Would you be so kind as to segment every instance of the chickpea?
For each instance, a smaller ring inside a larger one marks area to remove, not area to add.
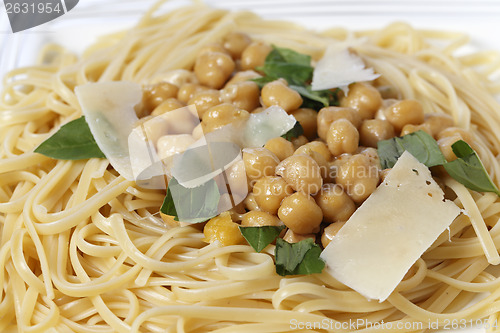
[[[454,126],[454,120],[450,115],[442,113],[432,113],[424,115],[424,124],[428,124],[430,128],[431,134],[435,137],[441,132],[447,128]]]
[[[188,105],[192,105],[196,106],[197,116],[201,119],[206,111],[211,108],[222,103],[222,102],[219,90],[209,89],[195,93],[191,99],[189,100]]]
[[[181,108],[185,106],[186,105],[175,98],[169,98],[162,103],[157,107],[155,108],[151,114],[151,115],[156,116],[158,116],[167,112],[175,110]]]
[[[247,34],[238,32],[232,32],[225,36],[223,44],[224,47],[234,59],[240,58],[244,50],[249,46],[252,41],[250,37]]]
[[[389,139],[395,136],[394,129],[392,125],[388,121],[379,119],[367,119],[369,120],[364,120],[360,128],[359,135],[360,133],[360,143],[364,146],[377,147],[378,141],[385,140]]]
[[[331,107],[324,107],[318,112],[317,119],[317,129],[318,135],[321,139],[326,140],[327,134],[331,124],[335,121],[339,119],[348,119],[357,129],[361,123],[361,119],[359,115],[355,110],[351,108]]]
[[[244,161],[240,159],[231,165],[225,170],[224,188],[225,187],[229,186],[232,195],[234,200],[234,204],[238,204],[248,195],[249,189]]]
[[[374,167],[378,169],[380,172],[381,168],[380,159],[378,154],[377,149],[370,147],[369,148],[365,148],[360,150],[359,153],[364,155],[368,157],[368,160],[370,167]]]
[[[272,50],[271,46],[262,42],[253,42],[246,47],[243,51],[241,55],[241,68],[244,70],[252,70],[259,66],[264,65],[266,57]]]
[[[244,148],[243,151],[243,160],[245,165],[245,169],[248,177],[250,181],[255,181],[263,177],[267,176],[271,176],[275,174],[275,169],[279,163],[279,159],[271,152],[265,148]]]
[[[245,227],[254,226],[279,226],[283,224],[277,217],[266,212],[258,211],[251,211],[246,213],[241,221],[241,225]]]
[[[404,125],[409,124],[417,125],[422,123],[424,120],[424,113],[423,109],[421,105],[418,101],[412,100],[403,100],[393,104],[385,109],[384,113],[387,119],[394,127],[397,132],[400,132]]]
[[[273,105],[277,105],[281,107],[288,113],[292,111],[297,110],[303,102],[302,98],[299,93],[292,89],[288,87],[285,80],[280,79],[266,84],[262,89],[261,95],[264,106],[268,107]]]
[[[308,143],[309,142],[307,138],[303,135],[300,136],[296,138],[293,138],[292,141],[291,141],[295,149],[299,148],[299,147],[304,145]]]
[[[191,83],[186,83],[180,87],[177,95],[177,99],[181,102],[185,104],[187,104],[192,97],[197,93],[203,90],[204,90],[208,89],[204,87],[197,84]]]
[[[321,238],[321,242],[323,246],[323,248],[326,248],[331,241],[337,234],[340,229],[344,226],[346,222],[342,221],[338,221],[338,222],[331,223],[330,225],[323,230],[323,233]]]
[[[218,52],[219,53],[228,53],[226,49],[219,43],[211,43],[202,47],[198,54],[200,55],[204,53]]]
[[[378,169],[372,165],[371,165],[369,157],[363,154],[357,154],[350,157],[343,163],[339,165],[335,181],[344,188],[348,195],[357,203],[364,201],[376,188],[379,180]]]
[[[324,159],[328,162],[333,158],[333,157],[328,147],[324,142],[320,141],[312,141],[305,144],[298,148],[295,152],[297,154],[303,153],[307,153],[308,150],[314,151],[322,155]]]
[[[212,107],[204,112],[202,119],[202,124],[205,134],[219,128],[223,127],[223,126],[238,120],[243,120],[249,118],[249,113],[246,111],[238,108],[231,104],[223,103]]]
[[[362,119],[368,119],[373,118],[375,114],[382,104],[382,98],[379,91],[371,85],[363,82],[353,83],[349,88],[348,95],[341,99],[340,105],[343,107],[349,107],[357,110],[359,114]]]
[[[170,98],[176,97],[179,89],[178,87],[170,83],[162,82],[154,85],[149,86],[144,89],[142,103],[143,101],[143,107],[147,109],[150,112],[156,108],[166,100]]]
[[[256,181],[253,187],[253,192],[256,202],[261,210],[265,211],[271,214],[276,214],[283,199],[294,192],[290,185],[282,178],[277,176],[268,176],[260,178]]]
[[[321,209],[310,196],[299,192],[296,192],[283,200],[278,211],[278,216],[283,223],[294,232],[298,234],[310,234],[318,231],[323,218]]]
[[[359,133],[352,123],[345,119],[340,119],[335,121],[331,124],[327,134],[327,144],[330,151],[335,157],[344,153],[354,153],[358,147],[359,139]]]
[[[300,147],[295,151],[294,155],[306,155],[311,157],[318,165],[320,169],[320,173],[322,178],[324,179],[327,177],[329,169],[328,163],[324,156],[316,151],[312,150],[311,147],[308,147],[307,144]]]
[[[249,81],[242,81],[230,85],[226,85],[220,92],[221,97],[224,102],[233,104],[237,107],[249,111],[251,111],[260,106],[260,90],[258,86],[255,82]]]
[[[264,146],[264,147],[276,155],[280,161],[281,161],[294,154],[294,147],[292,143],[282,137],[276,137],[267,141],[267,142]]]
[[[206,237],[202,240],[208,243],[211,243],[215,241],[219,241],[222,245],[226,246],[239,244],[243,244],[245,241],[238,227],[237,223],[233,222],[231,216],[229,212],[224,212],[219,215],[209,220],[205,226],[203,232]]]
[[[236,72],[232,78],[226,83],[226,86],[240,82],[249,81],[249,80],[261,77],[261,75],[256,72],[252,70],[248,70],[246,71],[242,71]]]
[[[314,242],[316,238],[316,235],[312,233],[310,234],[301,235],[294,232],[290,229],[289,228],[283,237],[284,240],[289,243],[297,243],[301,241],[309,238],[313,239]]]
[[[317,137],[317,117],[318,113],[314,110],[309,108],[300,108],[290,112],[300,124],[304,131],[304,136],[311,140]]]
[[[323,183],[323,181],[320,168],[316,161],[311,157],[307,155],[292,155],[280,163],[276,168],[276,174],[282,176],[285,181],[292,186],[293,190],[309,194],[314,194],[319,191]]]
[[[337,221],[347,221],[354,212],[356,208],[353,200],[351,199],[340,185],[328,183],[323,185],[320,191],[316,194],[315,198],[316,202],[323,212],[323,221],[331,223]]]
[[[424,123],[418,125],[408,124],[403,127],[400,133],[400,136],[403,136],[408,134],[413,133],[420,130],[424,131],[430,135],[432,136],[432,132],[429,124],[428,123]]]
[[[219,89],[224,86],[225,83],[231,75],[235,68],[235,63],[229,55],[219,52],[209,52],[200,54],[197,58],[194,67],[194,71],[200,83],[214,89]]]
[[[251,113],[260,113],[264,111],[266,109],[262,107],[257,107],[259,108],[255,108]]]

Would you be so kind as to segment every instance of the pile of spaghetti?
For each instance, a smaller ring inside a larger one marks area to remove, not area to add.
[[[230,12],[201,5],[195,5],[160,14],[153,8],[130,30],[102,37],[79,58],[56,46],[47,46],[41,54],[39,65],[14,70],[5,77],[0,110],[0,332],[225,332],[350,331],[352,327],[341,323],[358,322],[357,330],[386,332],[390,326],[372,326],[367,323],[393,323],[391,332],[423,331],[430,321],[444,326],[448,323],[488,322],[494,328],[500,312],[500,279],[495,277],[493,270],[500,246],[500,198],[494,193],[482,193],[466,190],[456,194],[455,204],[475,213],[456,219],[451,226],[417,262],[412,276],[404,280],[385,302],[371,301],[335,280],[327,273],[281,277],[275,271],[273,258],[274,244],[261,253],[244,244],[221,246],[219,242],[205,243],[203,232],[196,226],[171,227],[165,224],[158,211],[165,197],[165,191],[145,189],[119,175],[105,159],[95,158],[75,161],[55,160],[33,151],[64,124],[81,117],[82,111],[73,88],[86,83],[125,80],[147,85],[169,70],[193,68],[197,54],[205,45],[220,41],[230,32],[242,32],[259,41],[307,54],[317,62],[332,41],[352,40],[351,49],[380,75],[380,83],[390,87],[397,99],[413,99],[419,101],[426,113],[444,113],[450,115],[456,125],[472,134],[477,152],[494,182],[500,181],[500,107],[494,96],[500,92],[500,84],[489,79],[500,67],[500,57],[492,51],[454,57],[455,52],[469,40],[461,34],[416,30],[404,23],[393,24],[381,30],[354,32],[339,29],[313,32],[290,23],[264,20],[249,12]]]

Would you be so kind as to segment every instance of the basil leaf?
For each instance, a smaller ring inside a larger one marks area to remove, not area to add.
[[[290,49],[286,48],[282,48],[272,45],[273,50],[268,54],[265,60],[267,62],[282,62],[289,63],[306,66],[310,66],[311,61],[311,57],[308,55],[302,54]]]
[[[200,186],[193,188],[184,188],[174,177],[169,182],[166,195],[162,206],[160,210],[163,214],[174,216],[174,220],[192,223],[196,223],[203,222],[213,217],[218,215],[218,206],[220,198],[219,190],[214,179],[212,179]]]
[[[307,66],[289,63],[266,63],[261,69],[265,75],[270,77],[274,79],[283,78],[290,84],[296,85],[300,85],[312,78],[313,69],[311,66]]]
[[[338,99],[336,91],[325,90],[317,91],[312,91],[310,85],[303,86],[291,85],[288,87],[298,92],[302,96],[304,101],[301,107],[308,107],[316,109],[333,105],[338,105]]]
[[[302,54],[290,49],[280,48],[273,45],[273,49],[266,57],[264,65],[256,69],[262,71],[265,75],[267,82],[273,81],[279,78],[284,78],[289,84],[302,85],[307,81],[311,80],[314,68],[311,65],[311,57],[308,55]],[[256,81],[262,83],[263,80]]]
[[[291,275],[306,274],[321,273],[325,265],[325,264],[319,257],[321,250],[319,246],[310,238],[292,244],[287,242],[280,238],[276,240],[275,256],[276,272],[282,276]]]
[[[239,227],[241,233],[250,245],[254,248],[256,252],[260,252],[278,237],[281,231],[285,229],[285,225],[281,226],[271,226],[249,227]]]
[[[55,159],[66,160],[77,160],[93,158],[104,158],[106,157],[99,148],[83,116],[64,125],[53,135],[38,146],[35,150],[36,152]]]
[[[303,100],[302,107],[307,107],[315,109],[319,109],[326,106],[333,105],[338,105],[338,100],[337,91],[324,90],[320,91],[312,91],[309,83],[312,78],[314,69],[311,65],[311,56],[302,54],[290,49],[280,48],[273,45],[273,49],[266,58],[264,65],[256,68],[258,70],[264,73],[263,77],[252,79],[261,88],[268,83],[282,78],[286,80],[292,89],[296,91],[302,96]]]
[[[303,127],[301,125],[297,120],[293,128],[291,129],[286,133],[281,136],[282,137],[290,141],[295,138],[299,137],[300,136],[304,133]]]
[[[453,161],[445,163],[444,167],[450,176],[468,188],[475,191],[482,192],[493,192],[500,196],[500,192],[489,176],[477,154],[465,141],[459,140],[452,145],[453,152],[459,158]]]
[[[260,89],[262,89],[264,85],[270,82],[277,80],[279,78],[272,76],[263,76],[265,77],[260,77],[249,80],[251,81],[256,82]]]
[[[445,164],[446,161],[438,146],[436,141],[427,133],[421,130],[403,136],[381,141],[378,142],[377,147],[381,165],[383,169],[392,168],[402,154],[405,150],[409,152],[419,161],[429,167]]]
[[[317,273],[321,273],[325,266],[325,262],[319,257],[322,251],[318,245],[314,244],[314,246],[308,251],[306,253],[302,261],[298,265],[296,270],[296,274],[305,275]]]

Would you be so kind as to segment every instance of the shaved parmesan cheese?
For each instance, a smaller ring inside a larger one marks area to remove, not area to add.
[[[383,301],[391,294],[409,269],[460,213],[460,209],[451,201],[443,199],[444,193],[433,179],[428,168],[409,153],[404,152],[382,183],[376,190],[355,212],[322,253],[321,257],[326,263],[326,270],[336,279],[368,298]]]
[[[379,77],[379,74],[375,74],[372,68],[365,68],[365,65],[360,57],[352,53],[342,44],[334,44],[327,48],[323,57],[317,64],[314,70],[311,86],[313,91],[330,89],[335,88],[341,88],[347,96],[348,90],[348,85],[355,82],[371,81]]]
[[[115,82],[91,83],[75,87],[75,92],[90,130],[100,149],[105,155],[115,170],[128,180],[134,180],[129,153],[128,137],[138,119],[134,110],[134,106],[140,102],[142,98],[142,90],[140,85],[130,82],[121,81]]]
[[[246,123],[243,133],[243,146],[246,148],[261,147],[265,145],[268,140],[282,135],[286,133],[295,126],[296,120],[293,115],[288,115],[284,109],[278,106],[272,106],[259,113],[252,113]]]

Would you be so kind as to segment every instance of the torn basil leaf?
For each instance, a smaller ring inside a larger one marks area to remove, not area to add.
[[[261,88],[266,84],[281,78],[285,79],[291,88],[298,92],[303,97],[303,103],[302,107],[307,107],[317,109],[331,105],[338,105],[338,100],[337,91],[324,90],[320,91],[312,91],[310,83],[314,69],[311,65],[311,56],[302,54],[290,49],[277,47],[273,45],[273,49],[268,55],[263,66],[256,68],[265,75],[259,78],[253,79]]]
[[[489,176],[477,154],[465,141],[459,140],[452,145],[452,149],[457,158],[456,160],[444,164],[444,167],[450,176],[468,188],[475,191],[482,192],[493,192],[500,196],[500,192]]]
[[[196,223],[203,222],[218,215],[218,206],[220,198],[220,193],[214,178],[200,186],[193,188],[186,188],[179,184],[175,178],[171,178],[168,184],[167,192],[162,206],[160,210],[163,214],[174,216],[174,220],[191,223]]]
[[[405,150],[409,151],[415,158],[428,167],[442,165],[451,177],[469,189],[480,192],[493,192],[500,196],[500,191],[491,179],[475,151],[463,140],[459,140],[452,145],[452,149],[457,158],[455,161],[447,162],[440,150],[438,144],[430,135],[423,131],[418,131],[401,137],[378,142],[378,153],[381,165],[383,169],[392,168],[398,159]]]
[[[256,252],[260,252],[277,238],[281,232],[285,228],[284,224],[283,226],[271,226],[249,227],[239,227],[241,233],[250,245],[254,248]]]
[[[319,256],[321,252],[321,248],[310,238],[301,241],[296,243],[289,243],[279,237],[276,241],[275,255],[276,273],[282,276],[321,273],[325,265],[324,261]]]
[[[94,138],[84,117],[81,117],[69,122],[61,127],[57,132],[38,146],[35,150],[36,152],[55,159],[66,160],[79,160],[93,158],[107,158],[99,148]]]
[[[285,79],[290,84],[294,84],[301,85],[312,78],[313,68],[310,64],[311,62],[311,57],[307,55],[301,54],[293,50],[284,48],[277,47],[273,45],[273,49],[266,57],[264,65],[258,68],[258,70],[262,71],[269,82],[281,78]]]
[[[298,92],[303,98],[303,102],[302,107],[307,107],[316,109],[333,105],[338,105],[338,101],[337,90],[331,91],[330,90],[312,91],[310,85],[302,86],[290,85],[289,87],[294,90]]]
[[[286,133],[281,136],[287,140],[291,141],[291,140],[300,136],[303,135],[304,131],[302,126],[301,125],[297,120],[293,128],[291,129]]]
[[[383,169],[392,168],[402,154],[405,150],[409,152],[420,162],[424,164],[428,167],[445,164],[446,161],[437,144],[433,137],[421,130],[399,137],[392,138],[387,140],[379,141],[377,147],[381,165]]]

